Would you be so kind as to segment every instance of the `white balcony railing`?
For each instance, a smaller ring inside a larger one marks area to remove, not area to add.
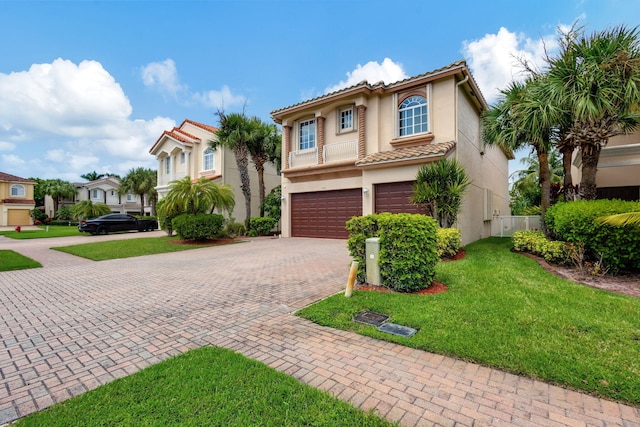
[[[317,147],[298,151],[293,151],[289,153],[289,167],[292,168],[306,166],[315,165],[318,163],[317,156]]]
[[[323,147],[323,159],[325,163],[329,163],[334,162],[348,160],[356,160],[358,157],[358,140],[352,140],[336,143],[328,144]]]

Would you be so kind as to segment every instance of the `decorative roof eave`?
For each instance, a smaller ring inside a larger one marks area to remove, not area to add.
[[[26,184],[37,184],[37,182],[29,179],[22,178],[17,176],[2,172],[0,172],[0,182],[8,182]]]
[[[389,151],[374,153],[356,162],[356,166],[362,168],[385,167],[388,165],[396,165],[399,163],[406,164],[423,163],[429,159],[433,159],[445,156],[455,148],[456,144],[453,140],[448,142],[434,143],[396,149]]]
[[[363,93],[367,94],[374,93],[396,92],[419,84],[426,84],[432,81],[459,74],[470,77],[466,82],[477,99],[481,109],[488,109],[488,105],[474,78],[470,72],[464,60],[460,60],[449,65],[441,68],[396,82],[385,85],[382,81],[375,84],[370,84],[365,80],[353,86],[346,88],[286,107],[271,111],[272,118],[276,123],[281,124],[284,116],[306,109],[338,99]]]
[[[18,204],[31,205],[35,205],[35,200],[31,199],[29,199],[7,198],[9,199],[4,199],[3,198],[2,203],[7,204]]]
[[[187,146],[191,146],[196,142],[201,141],[201,139],[183,130],[182,127],[187,123],[204,130],[214,135],[219,130],[215,127],[197,122],[186,118],[179,127],[174,127],[171,131],[165,130],[152,146],[149,150],[149,154],[155,155],[158,147],[165,141],[167,137],[180,144]]]

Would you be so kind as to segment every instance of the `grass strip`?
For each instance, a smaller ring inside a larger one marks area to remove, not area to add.
[[[7,271],[18,270],[43,267],[40,263],[34,260],[16,252],[11,250],[0,250],[0,271]]]
[[[55,226],[49,226],[48,229],[44,226],[39,226],[38,230],[30,229],[24,229],[19,232],[15,231],[16,230],[1,231],[0,234],[12,239],[24,240],[28,239],[51,238],[60,237],[77,236],[83,234],[77,230],[77,226],[61,226],[57,225]]]
[[[179,240],[175,237],[166,237],[137,238],[118,240],[105,241],[50,248],[52,249],[96,261],[125,258],[156,254],[181,251],[230,243],[224,240],[224,243],[214,240],[200,244],[187,244],[177,243]]]
[[[511,252],[511,239],[490,238],[473,243],[465,248],[467,256],[461,261],[438,263],[436,280],[448,285],[448,291],[434,295],[393,294],[367,291],[355,291],[351,299],[338,294],[299,311],[298,315],[322,325],[338,328],[424,350],[455,357],[587,392],[596,395],[640,406],[640,299],[599,290],[558,278],[544,270],[533,260]],[[389,321],[418,329],[418,333],[409,339],[378,332],[374,327],[352,322],[353,315],[363,311],[372,311],[390,315]]]
[[[144,426],[148,425],[167,426],[348,426],[388,426],[393,425],[370,413],[366,413],[324,392],[319,391],[269,367],[226,349],[203,347],[173,358],[54,406],[20,420],[16,426]]]

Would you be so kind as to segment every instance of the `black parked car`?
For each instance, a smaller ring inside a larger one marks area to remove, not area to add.
[[[81,232],[87,232],[91,234],[108,234],[109,232],[128,231],[132,230],[143,231],[148,231],[158,229],[158,224],[156,220],[148,219],[139,219],[131,215],[125,214],[108,214],[89,220],[84,220],[79,224],[78,229]]]

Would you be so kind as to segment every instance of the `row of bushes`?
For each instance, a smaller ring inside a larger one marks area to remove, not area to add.
[[[590,201],[575,201],[567,203],[559,203],[551,207],[546,211],[545,224],[552,239],[559,241],[583,245],[586,259],[591,262],[601,262],[613,270],[640,270],[640,227],[632,225],[622,226],[616,226],[603,223],[599,218],[606,216],[623,213],[640,211],[640,202],[635,202],[603,199]]]
[[[275,227],[277,220],[272,217],[254,217],[250,219],[250,227],[248,231],[243,223],[238,223],[232,220],[228,221],[220,214],[182,214],[169,218],[163,217],[161,221],[161,226],[170,236],[175,231],[179,238],[186,240],[205,240],[223,237],[233,237],[247,235],[252,237],[269,235]]]
[[[357,277],[360,282],[366,282],[365,264],[366,260],[366,239],[379,236],[380,248],[378,263],[382,281],[385,285],[399,292],[413,292],[429,287],[435,276],[435,266],[441,257],[452,256],[458,252],[461,244],[460,229],[440,229],[433,218],[425,215],[399,214],[381,213],[352,218],[345,224],[349,235],[347,245],[353,259],[359,263]]]

